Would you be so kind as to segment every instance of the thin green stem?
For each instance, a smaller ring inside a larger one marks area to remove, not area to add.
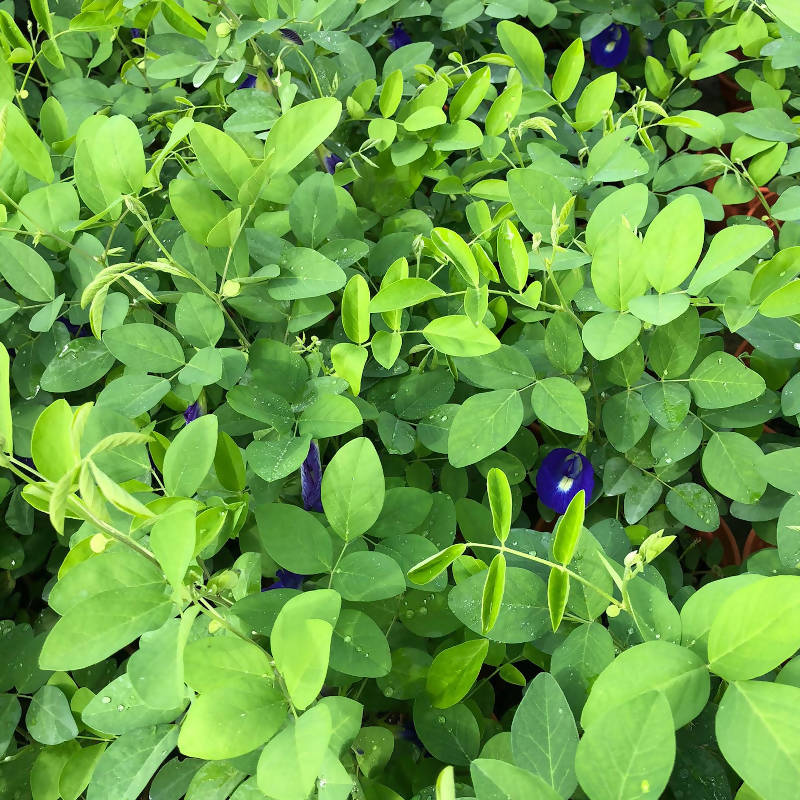
[[[579,574],[560,564],[546,560],[532,554],[505,547],[504,545],[494,545],[475,542],[466,542],[468,548],[483,548],[511,554],[543,565],[552,568],[563,570],[573,579],[590,588],[605,599],[611,604],[615,605],[622,610],[626,610],[625,604],[614,597]]]

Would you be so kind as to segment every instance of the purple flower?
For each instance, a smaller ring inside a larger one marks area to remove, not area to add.
[[[130,30],[130,34],[131,38],[141,38],[142,36],[142,30],[137,28],[131,28]]]
[[[189,405],[183,413],[186,424],[188,424],[203,415],[198,401],[196,401]]]
[[[316,443],[312,441],[308,454],[301,467],[301,491],[304,508],[308,511],[322,512],[321,493],[321,485],[322,475],[319,448]]]
[[[67,317],[60,316],[57,321],[61,322],[67,329],[70,334],[73,338],[78,338],[77,334],[81,331],[82,325],[75,325],[71,323]]]
[[[339,163],[342,163],[342,159],[337,155],[332,153],[324,157],[324,162],[326,170],[329,174],[334,175],[336,167]]]
[[[284,569],[278,569],[276,575],[276,581],[265,590],[282,589],[289,589],[302,590],[302,585],[306,576],[297,574]]]
[[[584,490],[587,504],[594,488],[594,473],[590,462],[585,456],[566,448],[555,448],[543,459],[536,476],[536,488],[539,498],[543,504],[560,514],[565,512],[571,500],[580,490]]]
[[[243,81],[239,84],[238,89],[250,89],[255,88],[256,84],[256,76],[248,74]]]
[[[280,28],[279,32],[283,38],[292,43],[298,46],[302,46],[304,43],[302,38],[294,31],[288,28]]]
[[[393,32],[388,37],[388,43],[391,49],[395,50],[412,43],[412,39],[408,33],[404,28],[402,23],[399,22],[394,25]]]
[[[422,750],[426,749],[418,736],[413,723],[410,719],[405,719],[401,724],[399,732],[399,736],[400,738],[410,742]]]
[[[624,61],[628,53],[630,44],[630,34],[626,27],[616,24],[611,24],[592,39],[590,51],[592,60],[599,66],[612,69]]]

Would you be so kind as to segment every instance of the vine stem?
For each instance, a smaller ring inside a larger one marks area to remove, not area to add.
[[[505,547],[505,545],[495,545],[473,542],[467,542],[466,546],[470,548],[482,548],[489,549],[517,556],[524,559],[566,572],[571,578],[590,588],[605,599],[610,603],[616,606],[621,610],[627,610],[625,603],[618,600],[588,580],[563,565],[555,563],[531,554]]]

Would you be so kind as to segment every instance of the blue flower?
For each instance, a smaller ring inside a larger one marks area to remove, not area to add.
[[[628,53],[630,44],[630,34],[626,27],[616,24],[612,24],[591,39],[591,57],[596,65],[607,68],[614,68],[624,61]]]
[[[329,174],[334,175],[336,167],[339,163],[342,163],[342,159],[335,154],[332,153],[324,157],[324,162],[326,170]]]
[[[131,28],[130,31],[130,35],[132,39],[135,38],[141,38],[142,36],[142,30],[137,28]]]
[[[306,576],[297,574],[284,569],[278,569],[276,575],[276,581],[265,590],[282,589],[289,589],[302,590],[302,585]]]
[[[255,88],[256,84],[256,76],[248,74],[243,81],[239,84],[238,89],[250,89]]]
[[[302,38],[296,32],[291,29],[287,28],[278,28],[279,32],[284,39],[298,46],[302,46],[304,43]]]
[[[203,415],[198,401],[196,401],[189,405],[183,413],[186,424],[188,424]]]
[[[536,475],[536,488],[540,501],[546,506],[560,514],[564,513],[572,499],[580,490],[584,489],[587,505],[594,487],[594,473],[590,462],[585,456],[566,448],[553,449],[543,460]]]
[[[412,39],[408,33],[404,28],[402,23],[399,22],[394,25],[393,32],[388,37],[388,43],[391,49],[395,50],[412,43]]]
[[[422,750],[426,749],[418,736],[413,723],[410,719],[405,718],[400,725],[399,734],[400,738],[410,742]]]
[[[312,442],[308,454],[301,467],[301,491],[304,508],[308,511],[322,512],[321,493],[321,485],[322,475],[319,448],[316,443]]]
[[[67,329],[70,334],[73,338],[79,338],[78,336],[83,326],[81,325],[73,325],[66,316],[60,316],[57,321],[61,322]]]

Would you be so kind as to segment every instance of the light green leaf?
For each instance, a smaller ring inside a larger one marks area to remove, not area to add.
[[[487,758],[479,758],[470,763],[470,772],[476,794],[477,800],[507,800],[511,798],[525,798],[525,800],[557,800],[560,796],[541,778],[525,770],[504,761]]]
[[[444,291],[434,284],[422,278],[405,278],[393,282],[383,287],[371,300],[369,306],[370,313],[382,313],[412,306],[443,295]]]
[[[351,277],[346,286],[343,293],[341,310],[343,327],[348,338],[357,344],[362,344],[369,339],[370,323],[370,296],[368,284],[362,275],[356,274]]]
[[[132,587],[101,592],[75,605],[56,624],[47,636],[39,658],[41,668],[66,671],[80,669],[94,664],[118,651],[146,631],[160,627],[174,612],[174,607],[165,594],[163,588],[148,588]]]
[[[585,64],[584,43],[580,38],[572,42],[561,55],[552,80],[552,89],[555,99],[562,103],[569,99],[577,85]]]
[[[31,699],[26,715],[25,722],[28,732],[37,742],[47,745],[54,745],[74,739],[79,732],[71,711],[68,700],[62,691],[55,686],[45,685],[38,690]]]
[[[333,549],[330,535],[322,524],[310,513],[296,506],[283,503],[260,504],[256,509],[256,516],[259,538],[268,554],[282,567],[297,574],[308,575],[328,571],[333,563]],[[287,538],[286,531],[291,531],[292,535]]]
[[[154,372],[159,373],[170,372],[183,366],[184,362],[183,348],[177,338],[168,331],[153,324],[141,323],[129,323],[106,331],[103,335],[103,342],[114,357],[124,364],[142,372]]]
[[[800,576],[776,575],[746,586],[733,593],[722,605],[710,629],[708,640],[709,668],[728,681],[751,679],[765,674],[786,660],[800,648]]]
[[[313,788],[328,749],[332,733],[332,721],[329,709],[321,704],[304,713],[277,736],[264,748],[258,761],[257,778],[259,787],[274,800],[306,800]]]
[[[474,639],[443,650],[436,655],[428,671],[426,682],[426,689],[431,698],[432,705],[437,708],[447,708],[459,702],[469,692],[478,676],[488,651],[489,643],[488,639]]]
[[[162,470],[167,494],[175,496],[192,497],[205,479],[212,467],[216,449],[218,428],[217,418],[210,414],[201,417],[183,427],[167,449]]]
[[[703,258],[689,284],[688,290],[691,295],[699,295],[710,285],[731,272],[764,247],[765,244],[773,238],[772,231],[764,225],[750,225],[738,224],[725,228],[715,235],[704,258]]]
[[[496,390],[472,395],[459,407],[449,431],[447,442],[448,459],[454,467],[462,467],[473,464],[498,451],[508,443],[518,431],[523,419],[523,406],[518,392],[514,390]]]
[[[793,795],[800,780],[800,691],[797,687],[761,681],[733,682],[726,690],[718,709],[715,722],[716,736],[721,752],[730,765],[763,800],[779,800]]]
[[[366,532],[376,521],[383,506],[385,491],[383,470],[374,445],[367,439],[362,437],[350,441],[337,452],[326,467],[323,477],[321,490],[323,507],[331,527],[346,541],[351,541]]]
[[[327,139],[337,126],[341,115],[341,102],[333,97],[323,97],[304,102],[291,108],[282,115],[271,128],[265,143],[265,157],[269,162],[270,173],[274,175],[291,171]]]
[[[502,544],[508,536],[512,519],[512,495],[508,479],[505,473],[499,468],[490,468],[487,477],[487,493],[489,500],[495,534]]]
[[[570,434],[583,435],[588,431],[588,420],[585,399],[575,384],[563,378],[553,377],[539,380],[534,387],[532,395],[532,402],[534,410],[541,421],[557,430]]]
[[[44,259],[32,248],[17,240],[4,237],[0,239],[0,274],[12,289],[24,297],[35,302],[45,302],[53,300],[55,296],[55,283],[52,270]]]
[[[742,404],[761,396],[765,389],[765,381],[761,375],[745,366],[737,357],[720,351],[708,355],[693,371],[689,380],[689,385],[693,393],[696,404],[701,408],[717,409]]]
[[[574,763],[578,742],[578,734],[574,718],[565,696],[555,678],[547,671],[536,676],[530,683],[514,715],[511,727],[511,744],[515,763],[545,780],[562,797],[570,797],[577,786]]]
[[[276,665],[285,682],[288,692],[296,708],[305,709],[316,699],[323,686],[328,668],[333,630],[339,615],[341,598],[334,590],[324,589],[305,593],[291,598],[279,612],[271,633],[271,646]]]
[[[87,794],[87,800],[136,800],[162,762],[175,747],[178,737],[178,727],[171,725],[159,725],[139,728],[121,736],[104,751],[97,764]]]
[[[662,694],[652,691],[640,695],[602,715],[588,726],[578,746],[575,763],[579,784],[592,800],[632,800],[649,796],[659,797],[666,787],[674,765],[676,748],[670,707]]]
[[[666,205],[649,224],[643,241],[642,256],[647,278],[657,292],[664,293],[680,285],[695,267],[704,243],[705,223],[700,205],[697,199],[691,194],[684,194]],[[679,228],[680,235],[675,234]]]
[[[259,477],[268,482],[276,481],[286,477],[300,468],[308,453],[311,440],[311,435],[293,436],[289,435],[271,439],[264,439],[251,442],[245,450],[248,464]]]
[[[392,557],[383,553],[368,551],[350,553],[344,556],[333,571],[331,587],[340,593],[345,600],[364,602],[381,600],[399,595],[405,590],[406,584],[402,569]]]
[[[644,294],[647,288],[641,241],[623,221],[615,224],[609,223],[609,227],[596,242],[591,267],[591,278],[595,291],[602,302],[610,308],[622,311],[626,309],[630,300]]]
[[[731,499],[746,504],[756,503],[766,489],[767,481],[761,476],[760,463],[764,456],[760,446],[740,433],[723,431],[714,433],[709,440],[702,457],[702,469],[704,477],[710,486]]]
[[[171,513],[167,513],[157,519],[150,532],[150,547],[157,558],[168,580],[174,589],[179,591],[188,568],[194,557],[196,538],[195,512],[190,508],[181,508]]]
[[[616,312],[603,312],[592,317],[585,323],[582,332],[583,343],[589,353],[599,361],[607,360],[621,352],[637,338],[641,329],[641,323],[639,319],[631,314],[623,314]]]
[[[482,594],[481,609],[481,632],[485,635],[491,631],[497,621],[501,609],[505,587],[506,563],[504,553],[498,551],[491,562],[486,577]]]
[[[516,67],[526,81],[536,87],[542,87],[544,80],[544,54],[541,46],[536,36],[529,30],[513,22],[504,19],[497,25],[497,35],[503,49],[513,60]]]
[[[343,609],[334,629],[330,651],[330,667],[344,674],[359,677],[377,678],[388,674],[391,668],[391,654],[386,637],[373,619],[361,611],[353,609]]]
[[[222,685],[195,698],[182,724],[177,745],[184,755],[199,758],[215,760],[234,758],[260,747],[283,726],[286,715],[286,704],[280,690],[264,678],[250,677]]]
[[[422,334],[431,345],[438,351],[447,355],[461,357],[472,357],[484,355],[497,350],[500,346],[500,342],[490,329],[481,323],[475,324],[465,315],[450,315],[435,318],[423,329]]]
[[[670,642],[654,640],[637,645],[622,652],[601,674],[594,684],[582,714],[581,725],[589,730],[605,716],[611,718],[615,709],[620,711],[643,696],[647,697],[654,690],[667,699],[671,726],[674,717],[674,728],[682,727],[696,717],[703,709],[708,701],[710,682],[708,671],[702,659],[692,651]]]

